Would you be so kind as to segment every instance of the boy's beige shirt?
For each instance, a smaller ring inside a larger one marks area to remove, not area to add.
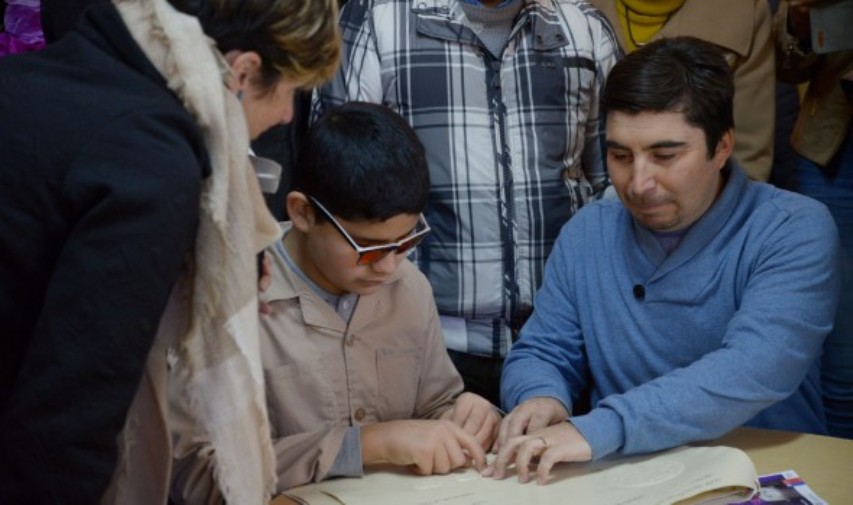
[[[278,491],[325,478],[339,452],[348,427],[393,420],[436,418],[449,409],[463,388],[462,380],[447,354],[430,285],[426,279],[409,260],[403,260],[391,280],[374,294],[359,297],[349,325],[275,254],[272,282],[264,297],[271,305],[273,313],[262,318],[261,343],[269,416],[277,462]]]

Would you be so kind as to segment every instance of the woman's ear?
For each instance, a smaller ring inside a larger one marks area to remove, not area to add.
[[[262,61],[258,53],[251,51],[232,50],[225,54],[225,58],[230,67],[231,73],[231,81],[228,88],[235,92],[244,91],[248,88],[252,80],[260,73],[262,65]]]
[[[315,222],[314,210],[310,202],[304,193],[297,191],[290,191],[286,197],[286,210],[293,227],[303,233],[307,233]]]

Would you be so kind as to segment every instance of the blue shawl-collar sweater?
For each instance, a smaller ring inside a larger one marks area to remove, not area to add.
[[[749,180],[739,166],[729,161],[726,185],[715,203],[687,232],[680,244],[668,257],[652,232],[637,224],[619,200],[603,201],[587,206],[564,227],[547,264],[543,286],[536,296],[534,312],[506,361],[502,379],[502,399],[507,410],[532,397],[555,397],[569,409],[590,380],[593,409],[571,420],[592,447],[594,460],[612,454],[632,454],[660,450],[696,440],[715,438],[740,425],[825,434],[825,422],[819,386],[819,357],[824,338],[831,329],[838,293],[838,232],[827,208],[812,199]]]

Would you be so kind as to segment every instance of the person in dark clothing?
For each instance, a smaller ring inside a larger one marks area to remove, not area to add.
[[[334,19],[337,6],[331,0],[233,1],[173,0],[177,10],[164,1],[98,3],[87,8],[71,30],[39,52],[0,59],[0,372],[0,503],[99,503],[117,465],[117,444],[167,301],[182,270],[198,277],[199,235],[214,202],[210,188],[222,166],[231,173],[248,172],[248,140],[271,126],[290,120],[294,91],[325,81],[336,65],[339,51]],[[196,30],[184,40],[215,70],[204,74],[182,73],[153,48],[162,34],[141,23],[147,10],[178,18]],[[202,114],[205,106],[225,117],[223,125]],[[48,13],[61,2],[47,2]],[[196,75],[211,77],[200,83]]]
[[[107,2],[109,0],[41,0],[41,18],[42,28],[46,43],[50,43],[60,39],[62,35],[71,30],[71,29],[87,7],[95,4]]]
[[[310,105],[310,91],[300,91],[294,96],[293,119],[290,123],[276,125],[264,132],[257,138],[252,141],[251,147],[258,156],[271,159],[283,167],[281,180],[275,193],[265,193],[265,200],[273,216],[280,221],[287,220],[287,215],[284,206],[285,195],[289,192],[292,173],[295,161],[295,157],[308,126],[308,113]],[[46,44],[57,41],[74,26],[87,7],[108,1],[106,0],[42,0],[41,9],[41,20]]]
[[[285,204],[286,196],[292,188],[293,171],[296,167],[296,157],[308,129],[308,125],[311,95],[308,90],[297,93],[294,102],[293,120],[287,124],[278,125],[268,130],[252,142],[251,148],[259,156],[273,160],[283,168],[277,189],[274,193],[265,193],[264,197],[270,211],[280,222],[289,220]]]

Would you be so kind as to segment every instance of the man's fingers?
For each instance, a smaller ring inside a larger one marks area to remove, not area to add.
[[[496,479],[501,479],[505,478],[507,468],[510,462],[514,460],[516,455],[517,446],[523,441],[517,437],[508,439],[502,446],[494,459],[488,472],[488,475],[492,476]]]
[[[524,434],[526,426],[529,421],[530,416],[524,407],[513,412],[503,419],[500,426],[498,440],[499,447],[503,447],[509,439]]]
[[[519,482],[526,483],[530,480],[530,466],[534,457],[538,456],[547,449],[547,445],[544,439],[540,437],[527,437],[518,447],[515,462],[516,471],[518,475]]]
[[[556,463],[561,461],[560,452],[557,447],[551,447],[541,454],[539,459],[538,466],[536,473],[537,479],[537,484],[542,485],[546,484],[550,476],[551,470]]]
[[[549,426],[551,421],[551,417],[548,413],[542,412],[535,412],[531,417],[526,427],[526,433],[533,433]]]
[[[528,412],[524,411],[519,413],[519,415],[511,416],[508,427],[507,438],[514,437],[522,435],[529,430],[528,426],[531,419],[531,415]]]

